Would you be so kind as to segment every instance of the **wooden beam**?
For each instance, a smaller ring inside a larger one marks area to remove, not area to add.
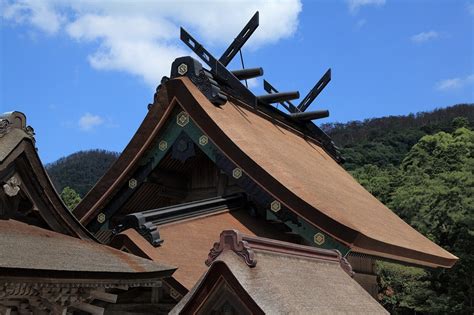
[[[103,315],[104,313],[104,308],[89,304],[83,303],[78,303],[70,306],[79,310],[87,312],[93,315]]]
[[[90,292],[90,296],[95,299],[110,303],[116,303],[117,299],[117,295],[115,294],[108,293],[103,291],[95,290],[94,290]]]
[[[54,314],[63,315],[67,315],[67,307],[55,304],[53,304],[52,307],[53,307],[52,312]]]
[[[11,308],[9,307],[5,307],[7,306],[0,305],[0,312],[1,314],[10,315],[11,313]]]

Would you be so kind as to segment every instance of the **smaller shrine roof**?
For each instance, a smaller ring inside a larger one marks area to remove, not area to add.
[[[74,278],[91,278],[120,279],[122,275],[127,278],[133,277],[138,278],[153,278],[170,276],[176,268],[132,255],[116,249],[87,240],[83,240],[51,231],[10,219],[11,220],[0,220],[0,276],[20,276],[25,273],[31,277],[33,272],[39,277],[50,277],[55,275],[70,276]]]
[[[54,187],[38,155],[35,145],[34,129],[26,124],[26,116],[20,112],[14,111],[0,115],[0,182],[4,191],[7,189],[13,189],[11,197],[15,197],[19,193],[24,194],[34,205],[34,212],[54,231],[83,239],[93,240],[94,238],[85,227],[83,227],[70,211],[66,207]],[[15,209],[6,209],[9,214],[4,216],[9,217],[14,215]]]
[[[317,314],[388,314],[388,312],[351,278],[352,272],[350,265],[335,250],[326,250],[263,238],[243,235],[236,231],[222,231],[219,242],[211,249],[207,263],[211,264],[210,268],[196,285],[178,304],[170,314],[179,314],[200,311],[206,306],[206,301],[214,296],[220,296],[218,290],[229,287],[246,305],[252,314],[288,314],[292,313]],[[220,286],[220,282],[225,283],[224,287]]]
[[[159,226],[159,233],[164,242],[158,247],[154,247],[133,229],[129,229],[122,232],[112,241],[111,245],[118,248],[124,246],[134,246],[130,250],[137,254],[141,252],[143,257],[147,257],[156,261],[177,266],[178,270],[174,273],[173,277],[185,287],[189,289],[195,284],[207,269],[204,263],[200,263],[199,258],[203,261],[207,256],[210,247],[213,243],[217,234],[224,229],[238,229],[248,235],[256,235],[256,234],[279,239],[283,237],[279,232],[265,224],[259,225],[255,218],[251,218],[247,215],[245,210],[231,211],[227,210],[223,210],[216,213],[204,215],[190,219],[162,225]]]

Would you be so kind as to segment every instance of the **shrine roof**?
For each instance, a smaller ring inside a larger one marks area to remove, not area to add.
[[[138,167],[138,161],[161,135],[160,131],[174,107],[178,107],[185,111],[197,126],[229,160],[242,169],[245,174],[285,207],[354,251],[378,257],[433,267],[450,267],[456,262],[457,258],[422,235],[406,223],[367,191],[314,139],[252,106],[231,98],[221,106],[214,106],[188,78],[175,78],[162,85],[158,98],[129,144],[116,162],[79,205],[76,212],[85,225],[95,217],[122,185],[126,184],[132,171]]]
[[[85,239],[95,239],[84,226],[83,227],[71,212],[67,209],[54,187],[38,155],[35,145],[34,130],[26,124],[26,116],[20,112],[11,112],[0,115],[0,182],[5,193],[9,188],[13,197],[19,193],[22,194],[34,204],[34,210],[51,229],[57,232]],[[2,215],[9,217],[17,215],[14,209],[10,209],[5,205],[7,214]]]
[[[0,273],[4,276],[20,276],[24,274],[31,276],[33,272],[39,277],[57,276],[79,278],[100,278],[115,279],[135,277],[137,278],[170,276],[176,268],[129,254],[105,245],[98,244],[92,241],[83,240],[44,229],[13,220],[0,220]]]
[[[230,288],[236,296],[243,301],[253,314],[274,313],[342,314],[389,314],[386,310],[379,304],[358,284],[351,277],[352,272],[350,266],[340,255],[337,251],[321,249],[241,234],[237,231],[223,231],[219,240],[210,251],[208,261],[210,268],[195,286],[177,305],[170,314],[175,314],[199,311],[212,296],[221,296],[218,291]]]
[[[357,252],[421,265],[450,267],[456,262],[457,258],[412,228],[366,190],[314,140],[250,106],[235,100],[231,100],[219,107],[210,103],[192,82],[184,78],[169,81],[167,85],[169,99],[173,100],[185,110],[204,133],[208,135],[222,152],[251,178],[286,207]]]
[[[279,235],[277,230],[272,228],[266,224],[260,224],[244,212],[247,210],[240,210],[234,211],[222,210],[216,213],[207,214],[185,220],[178,221],[162,225],[158,227],[163,242],[159,247],[154,247],[132,228],[124,231],[119,234],[112,240],[111,245],[117,248],[132,246],[131,251],[159,262],[172,265],[179,267],[173,277],[184,286],[189,289],[195,284],[207,269],[204,261],[216,237],[222,230],[229,229],[237,229],[249,235],[259,235],[279,239],[285,239],[285,235]]]

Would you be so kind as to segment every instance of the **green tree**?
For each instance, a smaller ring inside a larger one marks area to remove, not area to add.
[[[457,256],[459,260],[452,269],[443,269],[427,270],[427,276],[414,280],[424,282],[429,280],[429,289],[433,294],[428,294],[425,299],[418,299],[414,296],[415,292],[408,294],[402,290],[393,293],[397,299],[383,299],[389,309],[399,310],[408,307],[413,310],[434,314],[472,314],[474,307],[474,238],[474,132],[466,128],[460,128],[451,134],[443,132],[424,137],[412,148],[403,161],[400,170],[401,184],[393,193],[389,206],[416,229],[436,243]],[[388,272],[382,267],[380,274],[382,284],[387,284],[396,291],[397,283],[407,279],[405,272],[398,272],[398,277],[385,278]]]
[[[57,191],[61,191],[67,186],[75,190],[81,197],[85,196],[88,192],[98,180],[109,168],[119,155],[117,152],[113,152],[102,150],[90,150],[86,151],[80,151],[58,160],[46,166],[47,171]]]
[[[379,199],[382,203],[387,204],[391,201],[392,195],[395,190],[400,184],[399,169],[391,165],[385,168],[380,167],[376,165],[369,164],[352,171],[351,173],[358,181],[362,185],[372,194]]]
[[[469,122],[468,118],[464,117],[457,117],[452,120],[452,124],[455,129],[464,128],[469,128]]]
[[[344,167],[348,170],[354,170],[365,165],[370,164],[385,168],[391,165],[398,167],[412,147],[425,135],[431,135],[442,131],[450,133],[459,128],[464,127],[470,128],[474,127],[474,104],[461,104],[437,110],[430,112],[423,112],[402,116],[393,116],[367,119],[363,121],[353,121],[345,123],[332,123],[320,125],[322,129],[331,136],[334,141],[340,148],[342,154],[346,160]]]
[[[431,288],[431,284],[429,280],[429,273],[422,268],[410,267],[394,263],[378,261],[376,266],[379,277],[379,301],[393,314],[414,312],[430,313],[431,307],[426,302],[430,297],[435,294]]]
[[[379,300],[391,313],[398,314],[414,313],[437,314],[472,314],[474,310],[474,176],[474,132],[465,127],[461,127],[451,133],[440,132],[422,137],[408,152],[399,167],[370,165],[359,167],[352,172],[353,176],[376,197],[386,204],[408,223],[439,245],[460,258],[452,269],[423,269],[382,262],[377,265],[380,289]],[[463,119],[453,119],[453,126],[465,126],[469,123]]]
[[[67,186],[62,191],[60,195],[63,201],[70,211],[74,211],[72,210],[80,203],[81,199],[78,193],[77,193],[71,188]]]

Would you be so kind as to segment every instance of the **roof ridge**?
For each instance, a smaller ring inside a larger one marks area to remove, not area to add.
[[[126,215],[112,231],[116,235],[125,230],[131,228],[136,230],[155,247],[159,246],[163,241],[159,232],[159,226],[169,223],[198,218],[209,215],[238,209],[245,205],[245,199],[243,193],[238,193],[225,196],[220,196],[187,202],[175,205],[131,213]]]
[[[352,277],[354,273],[350,264],[342,255],[338,250],[331,250],[296,244],[257,236],[250,236],[243,234],[236,230],[223,230],[220,235],[220,240],[214,244],[209,253],[205,263],[209,266],[216,260],[219,255],[226,251],[232,251],[242,258],[248,266],[252,268],[256,266],[257,260],[254,250],[262,250],[275,253],[307,258],[329,261],[339,263],[342,269]]]

